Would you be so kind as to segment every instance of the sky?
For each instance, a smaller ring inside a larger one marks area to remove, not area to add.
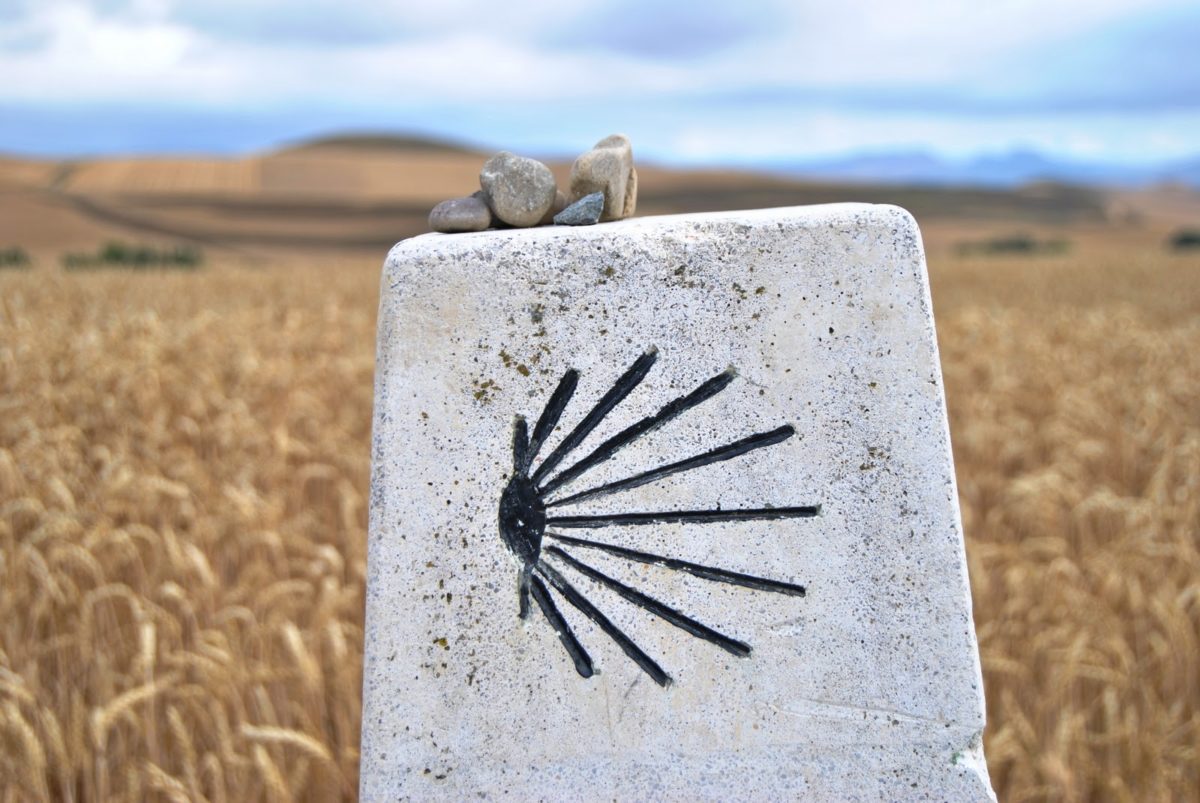
[[[332,0],[0,0],[0,151],[52,155],[166,152],[243,153],[334,131],[409,131],[545,156],[572,155],[615,130],[629,134],[640,156],[670,164],[778,164],[857,153],[922,150],[957,159],[1029,148],[1062,159],[1147,164],[1195,156],[1200,150],[1200,8],[1198,0],[861,0],[702,2],[695,0],[620,0],[613,2],[450,0],[415,2]]]

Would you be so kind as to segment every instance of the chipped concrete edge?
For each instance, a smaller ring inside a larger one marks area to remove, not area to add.
[[[952,471],[950,477],[950,499],[953,523],[957,530],[959,543],[958,560],[959,583],[966,606],[966,613],[975,676],[978,684],[977,705],[977,723],[971,729],[971,741],[954,755],[953,763],[975,774],[988,800],[996,801],[983,750],[983,734],[986,727],[986,692],[984,688],[977,636],[973,613],[973,606],[957,482],[957,471]],[[945,392],[945,387],[927,264],[921,231],[915,217],[904,208],[894,205],[877,205],[872,208],[890,215],[898,230],[905,233],[912,261],[915,267],[915,278],[920,289],[920,301],[928,326],[927,334],[933,351],[933,368],[934,378],[941,392],[941,426],[944,437],[945,451],[944,457],[948,465],[954,466],[953,452]]]

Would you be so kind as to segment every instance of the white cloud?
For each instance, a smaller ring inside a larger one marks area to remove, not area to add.
[[[0,74],[6,75],[2,99],[10,101],[61,102],[148,98],[165,99],[182,90],[217,97],[217,92],[235,85],[238,77],[227,65],[197,57],[204,44],[191,30],[169,22],[121,20],[99,16],[83,3],[56,3],[38,7],[20,26],[15,33],[45,38],[46,46],[37,50],[25,49],[14,52],[0,52]]]
[[[794,3],[762,0],[738,7],[744,15],[765,15],[768,24],[748,24],[706,53],[675,46],[655,49],[647,33],[677,34],[679,16],[696,13],[684,0],[648,1],[616,7],[639,25],[640,47],[621,47],[622,19],[600,0],[577,2],[458,0],[430,3],[391,0],[362,4],[320,0],[29,0],[0,30],[0,104],[121,104],[230,111],[281,108],[322,110],[355,109],[355,118],[394,122],[408,109],[410,126],[495,119],[495,131],[514,132],[536,125],[529,139],[577,129],[580,119],[640,122],[684,159],[929,143],[946,150],[1020,141],[1086,154],[1126,150],[1136,130],[1160,143],[1182,141],[1191,112],[1152,109],[1126,118],[1100,110],[1109,92],[1139,93],[1137,62],[1132,60],[1117,81],[1082,70],[1054,72],[1074,52],[1075,64],[1103,64],[1123,54],[1110,35],[1126,19],[1148,18],[1164,9],[1187,9],[1189,0],[937,0],[908,4],[880,0]],[[1053,112],[1053,103],[1071,101],[1073,94],[1096,101],[1070,118]],[[1171,91],[1200,107],[1200,91],[1181,80]],[[490,130],[450,130],[468,138],[488,139]],[[1092,30],[1111,37],[1101,44],[1087,41]]]
[[[503,4],[466,0],[431,3],[391,2],[358,7],[343,2],[297,3],[292,0],[207,0],[203,3],[162,0],[131,0],[105,10],[82,0],[49,0],[28,7],[27,16],[5,33],[43,37],[45,48],[0,52],[0,71],[10,78],[0,88],[0,98],[97,101],[131,98],[177,100],[181,95],[233,103],[298,98],[384,102],[400,90],[406,100],[474,101],[483,96],[539,100],[679,91],[730,91],[793,87],[949,88],[986,91],[1008,85],[1003,63],[1014,53],[1164,2],[1160,0],[1011,0],[986,4],[947,0],[910,4],[866,0],[747,8],[745,12],[774,14],[765,34],[707,58],[676,62],[605,50],[614,34],[597,31],[590,49],[587,29],[574,32],[570,51],[545,46],[572,20],[582,26],[595,17],[591,6],[517,0]],[[395,33],[369,42],[344,42],[332,35],[357,15],[364,19],[358,29],[381,28]],[[282,33],[300,12],[315,38],[326,19],[331,45],[300,42]],[[649,4],[644,11],[671,37],[673,16],[691,14],[688,4]]]
[[[44,48],[0,51],[0,73],[9,79],[0,84],[0,101],[80,102],[189,100],[238,106],[246,103],[331,102],[339,103],[456,102],[503,99],[534,102],[591,93],[601,96],[635,86],[641,91],[668,91],[685,86],[683,70],[669,65],[644,65],[631,58],[612,58],[599,53],[548,51],[497,36],[478,33],[450,33],[339,48],[321,48],[221,39],[172,21],[152,2],[158,13],[102,16],[85,4],[57,2],[40,7],[6,34],[10,36],[44,37]]]
[[[934,149],[945,156],[964,157],[983,152],[1006,152],[1024,148],[1078,158],[1142,164],[1196,155],[1197,141],[1185,132],[1200,131],[1200,111],[1167,113],[1135,117],[1112,113],[1093,113],[1077,116],[1020,115],[998,119],[982,119],[911,114],[867,114],[830,111],[818,112],[782,110],[776,114],[755,118],[751,124],[728,114],[716,120],[688,121],[655,150],[655,158],[671,163],[698,164],[733,160],[750,164],[786,160],[801,154],[807,158],[837,156],[852,152]]]

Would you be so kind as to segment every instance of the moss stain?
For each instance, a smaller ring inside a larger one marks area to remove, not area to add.
[[[473,381],[475,389],[473,395],[476,400],[484,404],[489,404],[492,400],[492,394],[502,389],[491,379],[481,380],[477,379]]]
[[[529,368],[526,364],[519,362],[514,358],[505,350],[502,348],[499,354],[505,367],[512,368],[524,376],[529,376],[531,372]]]

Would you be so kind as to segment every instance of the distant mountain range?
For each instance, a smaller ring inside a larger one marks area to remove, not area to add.
[[[780,174],[794,179],[853,184],[926,186],[933,187],[984,187],[1010,189],[1037,182],[1046,182],[1120,189],[1169,184],[1200,190],[1200,154],[1185,159],[1138,165],[1053,158],[1033,149],[1019,149],[958,159],[941,156],[929,150],[883,150],[822,159],[798,159],[740,163],[744,167]],[[494,148],[412,133],[368,132],[340,132],[332,135],[289,143],[282,151],[310,148],[325,148],[403,152],[474,154],[482,158]],[[561,156],[558,161],[570,162],[570,156]]]
[[[1200,154],[1187,159],[1147,165],[1129,165],[1105,162],[1055,159],[1033,150],[1018,150],[954,160],[923,150],[898,151],[864,153],[835,159],[791,161],[771,165],[772,169],[797,177],[826,180],[877,183],[1011,187],[1038,181],[1050,181],[1077,184],[1126,187],[1173,183],[1200,188]]]

